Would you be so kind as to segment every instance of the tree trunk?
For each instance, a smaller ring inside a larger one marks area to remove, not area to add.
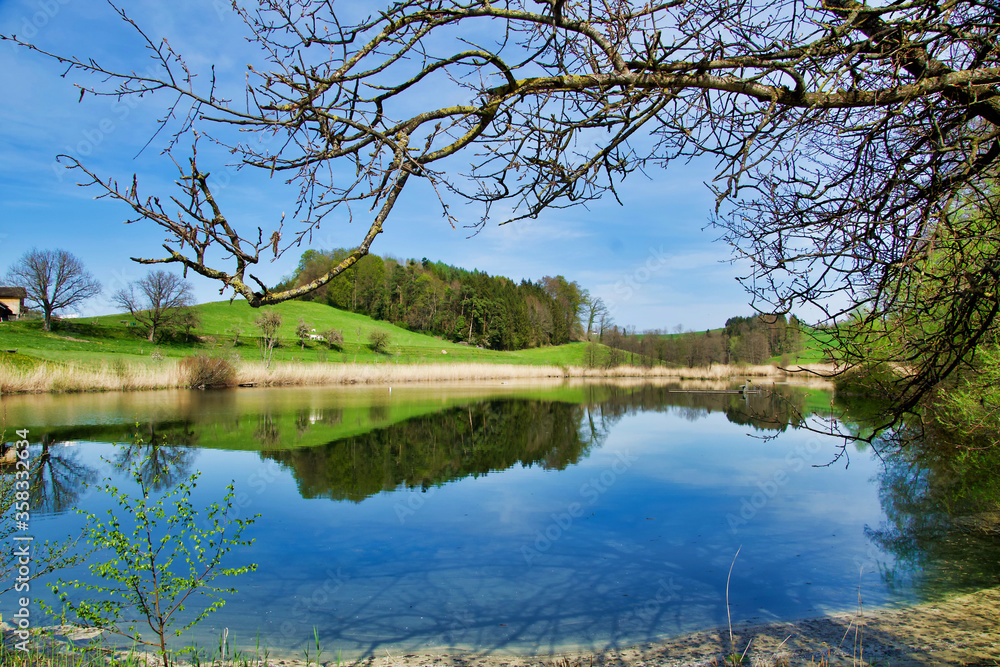
[[[352,301],[352,311],[357,313],[357,291],[358,271],[356,263],[353,267],[353,278]]]

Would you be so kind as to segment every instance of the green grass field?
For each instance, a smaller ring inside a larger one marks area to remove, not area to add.
[[[806,364],[817,364],[829,362],[828,350],[836,346],[831,332],[820,329],[810,329],[803,332],[803,349],[797,356],[793,363]]]
[[[455,343],[424,334],[412,332],[389,323],[315,303],[294,301],[269,308],[281,314],[280,345],[274,352],[274,361],[379,363],[386,362],[413,364],[475,362],[544,365],[583,365],[586,344],[581,342],[513,352],[493,351]],[[199,342],[181,343],[168,341],[152,344],[146,340],[141,327],[135,326],[129,316],[120,314],[89,318],[60,320],[52,332],[43,332],[39,319],[0,324],[0,353],[23,367],[35,359],[59,362],[99,363],[117,358],[125,358],[132,362],[148,360],[154,351],[165,357],[185,357],[200,351],[240,355],[245,360],[260,359],[255,322],[260,312],[239,301],[202,304],[195,307],[201,323],[193,332]],[[307,341],[303,349],[294,331],[301,317],[318,335],[331,328],[341,330],[344,340],[342,348],[332,348],[322,341]],[[375,328],[385,331],[391,336],[387,351],[376,354],[369,346],[369,335]]]

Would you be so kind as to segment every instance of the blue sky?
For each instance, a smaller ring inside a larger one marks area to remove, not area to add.
[[[728,246],[714,241],[719,231],[705,228],[715,201],[703,183],[712,176],[712,163],[696,161],[632,177],[619,189],[625,207],[610,198],[584,207],[550,211],[537,220],[490,226],[470,238],[468,229],[454,229],[442,218],[428,188],[408,186],[371,251],[400,258],[427,258],[520,280],[559,274],[576,281],[612,306],[616,322],[644,329],[700,329],[721,326],[728,316],[751,313],[747,294],[736,280],[740,268],[729,263]],[[162,138],[140,153],[167,98],[145,98],[125,104],[112,98],[78,100],[79,92],[57,64],[5,42],[0,43],[0,84],[5,93],[0,104],[0,273],[31,247],[65,249],[77,255],[105,286],[104,296],[87,303],[81,314],[111,313],[110,293],[145,274],[148,269],[130,261],[129,256],[156,256],[163,239],[155,226],[145,223],[121,224],[131,211],[113,202],[92,199],[98,192],[75,186],[79,176],[60,167],[55,159],[60,152],[72,155],[100,174],[127,182],[137,172],[142,191],[168,195],[175,167],[161,154]],[[0,0],[0,34],[16,34],[48,49],[82,57],[95,57],[106,66],[141,70],[149,64],[136,35],[128,31],[106,3],[89,0]],[[129,15],[165,38],[198,70],[214,63],[220,79],[236,87],[243,83],[249,47],[239,39],[241,23],[227,12],[224,0],[179,0],[169,3],[140,0],[128,3]],[[282,183],[247,171],[236,172],[221,163],[200,166],[218,174],[225,169],[229,185],[219,194],[229,218],[246,227],[272,228],[283,212],[292,213],[295,191]],[[325,249],[356,244],[367,229],[367,222],[328,219],[310,247]],[[271,285],[291,272],[305,246],[263,265],[255,273]],[[219,300],[218,289],[210,280],[191,275],[198,301]]]

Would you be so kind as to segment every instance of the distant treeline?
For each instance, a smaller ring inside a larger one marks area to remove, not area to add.
[[[387,321],[411,330],[497,350],[514,350],[545,345],[558,345],[582,338],[579,321],[588,294],[579,285],[560,276],[545,276],[538,282],[524,281],[516,283],[508,278],[463,269],[426,259],[402,261],[368,254],[331,282],[302,298]],[[326,250],[308,250],[303,254],[295,273],[275,289],[302,285],[327,272],[347,256],[346,249]]]
[[[727,320],[724,329],[701,332],[669,333],[658,331],[648,331],[640,334],[626,331],[614,326],[604,331],[600,341],[610,348],[612,359],[608,360],[609,366],[625,363],[644,365],[656,363],[692,367],[701,367],[716,364],[763,364],[773,357],[794,354],[802,349],[802,322],[793,315],[788,319],[783,315],[760,315],[748,317],[732,317]]]

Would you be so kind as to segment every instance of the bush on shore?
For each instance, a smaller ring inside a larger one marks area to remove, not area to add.
[[[382,329],[373,329],[369,334],[368,339],[371,350],[376,353],[382,353],[386,352],[391,340],[391,336],[389,332]]]
[[[180,363],[182,375],[186,380],[187,386],[192,388],[211,387],[228,387],[236,384],[236,370],[231,362],[223,357],[199,354],[183,359]]]

